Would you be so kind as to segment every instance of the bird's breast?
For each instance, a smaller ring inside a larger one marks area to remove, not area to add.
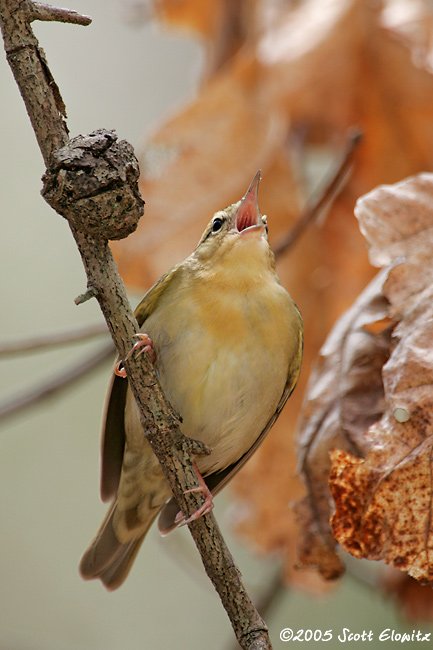
[[[182,417],[182,430],[185,435],[203,441],[213,449],[212,455],[199,458],[199,468],[204,474],[221,469],[234,462],[253,444],[275,411],[286,384],[289,362],[295,348],[295,325],[293,321],[293,304],[288,294],[270,273],[270,278],[242,291],[207,286],[205,282],[192,290],[179,291],[171,300],[163,301],[145,323],[143,328],[153,340],[156,356],[156,365],[162,387],[171,404]]]

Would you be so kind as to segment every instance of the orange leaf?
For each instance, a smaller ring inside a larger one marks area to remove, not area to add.
[[[387,273],[381,272],[362,293],[351,308],[338,320],[321,351],[310,380],[298,428],[302,434],[299,441],[298,464],[309,495],[295,506],[301,532],[298,547],[299,564],[303,567],[314,566],[327,578],[335,577],[344,570],[335,553],[335,541],[331,534],[329,520],[332,509],[331,495],[328,486],[330,467],[329,451],[335,448],[344,449],[359,456],[365,455],[371,443],[365,437],[365,432],[370,424],[376,421],[382,414],[384,403],[381,369],[387,358],[390,339],[390,326],[372,334],[369,326],[382,321],[387,312],[388,303],[382,294],[382,286]]]
[[[402,182],[395,186],[379,188],[359,201],[356,212],[362,228],[370,242],[370,254],[373,261],[387,264],[402,260],[398,266],[391,267],[384,291],[401,320],[393,333],[397,342],[383,372],[386,408],[381,419],[370,428],[368,435],[373,444],[365,460],[356,459],[341,451],[334,452],[330,484],[336,507],[332,522],[334,534],[343,547],[357,557],[381,559],[421,581],[431,581],[433,577],[432,553],[433,548],[432,499],[433,399],[433,311],[432,260],[425,253],[433,247],[433,175],[425,174]]]

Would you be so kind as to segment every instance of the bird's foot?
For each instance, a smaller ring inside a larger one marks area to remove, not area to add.
[[[180,527],[189,524],[189,523],[198,519],[204,515],[209,513],[214,509],[213,497],[211,492],[203,478],[195,462],[193,462],[193,467],[197,477],[199,485],[186,491],[185,493],[200,492],[204,495],[205,499],[204,503],[188,518],[186,519],[182,512],[179,512],[176,516],[174,522]]]
[[[156,355],[153,347],[153,343],[149,336],[145,333],[138,333],[134,335],[139,339],[134,345],[126,357],[126,361],[130,358],[135,351],[139,350],[138,356],[145,352],[149,353],[149,358],[152,363],[155,363],[156,359]]]
[[[155,363],[156,355],[154,350],[152,341],[149,336],[145,333],[138,333],[134,335],[140,339],[134,344],[134,345],[128,353],[125,360],[129,359],[135,351],[139,350],[138,356],[145,352],[147,352],[152,363]],[[119,361],[114,370],[114,372],[118,377],[126,378],[126,371],[123,365],[123,361]]]
[[[123,362],[121,359],[116,365],[114,369],[114,374],[117,376],[124,378],[126,378],[126,371],[124,367],[123,366]]]

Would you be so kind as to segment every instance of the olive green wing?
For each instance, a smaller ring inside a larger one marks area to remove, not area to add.
[[[303,353],[303,337],[301,336],[298,352],[294,362],[290,365],[288,377],[283,393],[278,404],[275,412],[269,420],[260,435],[247,452],[236,462],[220,472],[215,473],[205,477],[206,482],[214,495],[219,493],[222,489],[245,464],[258,448],[261,444],[281,413],[286,403],[296,386],[300,372]]]
[[[118,488],[122,466],[125,442],[124,412],[128,385],[128,380],[118,376],[113,372],[108,389],[103,419],[101,451],[101,497],[103,501],[108,501],[115,497]],[[135,315],[140,329],[148,317],[153,311],[162,294],[179,274],[181,266],[177,265],[166,274],[160,278],[146,294],[135,310]]]
[[[178,264],[165,274],[150,288],[136,308],[135,315],[137,321],[140,327],[154,310],[157,303],[161,296],[172,283],[175,280],[179,280],[182,273],[183,266],[182,264]]]
[[[299,315],[301,326],[297,353],[289,367],[287,381],[282,395],[275,412],[269,420],[261,433],[253,444],[246,453],[234,463],[221,471],[205,476],[205,481],[214,496],[218,494],[245,464],[258,448],[278,418],[289,397],[295,388],[299,377],[302,362],[303,352],[303,343],[302,322],[300,314]],[[175,516],[179,511],[179,507],[173,497],[164,507],[158,521],[158,528],[162,534],[166,534],[176,527],[174,520]]]

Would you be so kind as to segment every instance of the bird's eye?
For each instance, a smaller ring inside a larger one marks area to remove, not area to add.
[[[219,218],[215,218],[212,224],[212,233],[214,233],[218,232],[221,228],[223,224],[223,220]]]

